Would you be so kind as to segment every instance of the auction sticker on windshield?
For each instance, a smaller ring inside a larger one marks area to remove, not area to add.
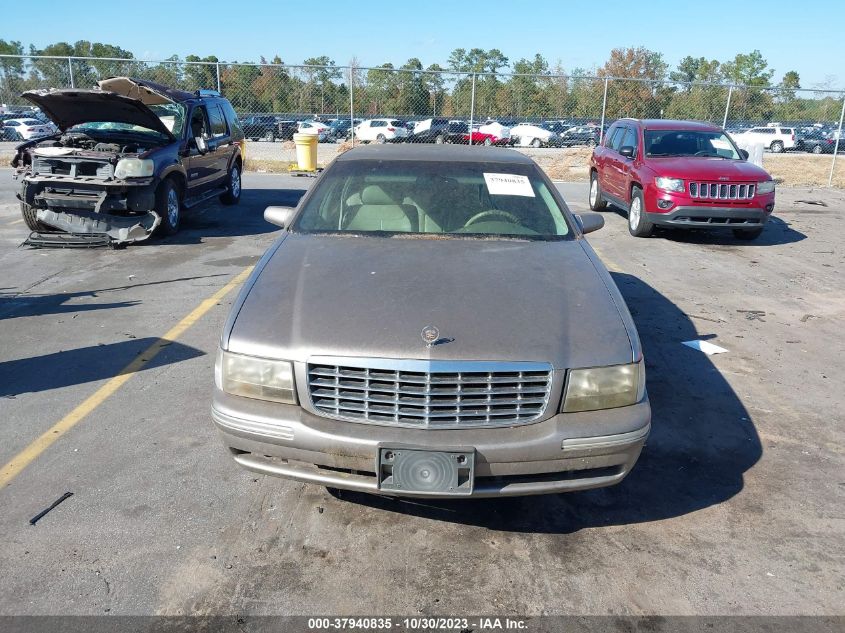
[[[522,175],[495,173],[483,173],[488,190],[491,195],[510,195],[530,197],[536,197],[528,177]]]

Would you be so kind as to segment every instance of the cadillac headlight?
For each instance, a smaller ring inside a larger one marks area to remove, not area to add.
[[[215,381],[218,388],[227,393],[240,396],[290,404],[297,404],[295,392],[292,362],[267,359],[237,354],[219,350],[215,365]]]
[[[604,367],[574,369],[569,371],[562,411],[567,412],[587,411],[614,408],[636,404],[643,398],[645,390],[645,374],[643,360],[637,363]]]
[[[662,177],[656,177],[655,182],[656,186],[664,191],[682,193],[684,192],[684,181],[681,179]]]
[[[773,179],[769,181],[759,182],[757,188],[758,194],[767,194],[771,193],[775,191],[775,183]]]
[[[154,161],[149,159],[127,158],[120,159],[116,166],[114,176],[118,179],[149,177],[153,175],[154,171]]]

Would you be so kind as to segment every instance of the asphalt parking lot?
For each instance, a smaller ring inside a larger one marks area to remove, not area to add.
[[[623,215],[606,211],[606,228],[590,236],[628,302],[644,343],[653,416],[653,432],[634,472],[618,487],[549,497],[465,502],[394,501],[345,492],[339,499],[320,487],[253,475],[236,466],[222,448],[208,415],[216,339],[237,290],[228,290],[277,235],[261,214],[267,204],[295,202],[312,179],[246,173],[240,207],[208,206],[188,219],[178,236],[114,250],[34,250],[18,247],[28,232],[20,219],[11,170],[0,170],[0,412],[0,483],[1,614],[555,614],[837,614],[845,602],[845,442],[843,380],[845,293],[845,193],[832,190],[780,190],[774,219],[759,241],[748,243],[704,233],[661,233],[650,239],[630,238]],[[586,183],[559,185],[575,211],[585,211]],[[711,357],[680,344],[701,337],[729,350]],[[69,490],[73,495],[33,526],[28,520]]]

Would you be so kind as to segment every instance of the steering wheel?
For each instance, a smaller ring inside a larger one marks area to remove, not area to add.
[[[519,219],[511,213],[506,211],[493,209],[480,212],[474,215],[465,223],[464,228],[468,227],[480,221],[485,218],[492,216],[499,216],[504,218],[511,223],[519,225],[520,223]]]

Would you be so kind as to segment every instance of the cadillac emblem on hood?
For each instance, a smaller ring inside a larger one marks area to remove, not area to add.
[[[439,330],[433,326],[425,326],[421,332],[421,336],[427,347],[431,347],[439,340],[440,336]]]

